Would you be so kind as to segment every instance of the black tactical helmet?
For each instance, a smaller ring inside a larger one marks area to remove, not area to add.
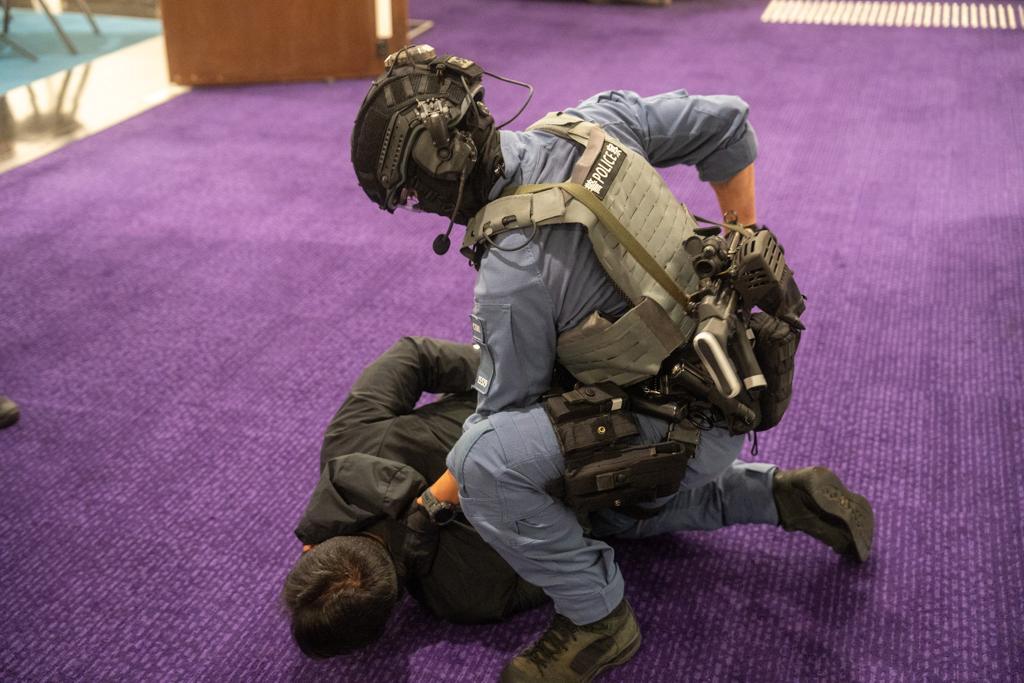
[[[359,184],[377,205],[390,212],[414,195],[421,209],[448,217],[463,225],[486,203],[489,190],[500,171],[500,149],[493,119],[483,102],[482,67],[469,60],[453,56],[438,56],[429,44],[405,47],[385,60],[386,72],[374,81],[359,110],[351,138],[351,155]]]

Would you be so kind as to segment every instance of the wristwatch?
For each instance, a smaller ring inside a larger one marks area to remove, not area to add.
[[[457,506],[451,503],[438,500],[428,487],[421,495],[422,501],[422,505],[434,523],[440,526],[444,526],[453,520],[458,510]]]

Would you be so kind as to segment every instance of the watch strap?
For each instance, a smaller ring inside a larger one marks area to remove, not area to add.
[[[429,487],[420,495],[423,501],[423,505],[430,517],[435,523],[442,526],[452,521],[455,515],[456,510],[456,506],[451,503],[438,500]]]

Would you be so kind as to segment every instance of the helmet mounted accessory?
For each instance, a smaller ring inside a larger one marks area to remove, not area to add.
[[[467,59],[450,55],[438,56],[430,45],[411,45],[391,54],[385,60],[385,73],[374,81],[359,110],[351,139],[352,160],[360,186],[381,209],[391,212],[414,199],[419,203],[414,209],[450,216],[448,230],[434,239],[433,250],[439,255],[447,252],[450,246],[450,233],[456,221],[463,223],[485,203],[491,186],[503,170],[494,121],[483,101],[482,67]],[[473,174],[483,154],[494,167],[485,173]],[[528,88],[532,98],[533,88],[527,84],[488,74],[500,80]],[[464,206],[466,195],[472,197],[468,207]],[[516,115],[525,110],[529,97]]]

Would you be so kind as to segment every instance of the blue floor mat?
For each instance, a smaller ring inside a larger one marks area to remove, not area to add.
[[[95,15],[102,35],[95,35],[85,16],[78,13],[63,13],[56,18],[78,50],[78,54],[70,54],[44,13],[27,10],[12,9],[8,37],[37,56],[37,62],[26,59],[9,46],[0,44],[0,93],[43,77],[69,69],[77,65],[162,33],[162,22],[157,19]]]

